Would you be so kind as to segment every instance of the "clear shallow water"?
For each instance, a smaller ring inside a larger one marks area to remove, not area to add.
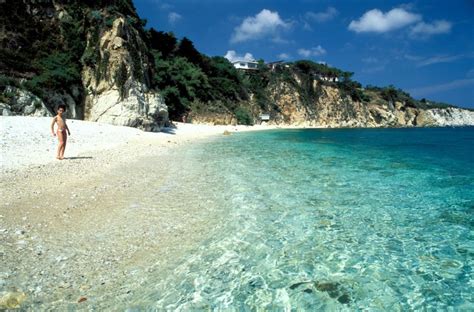
[[[474,310],[474,230],[474,128],[434,129],[288,130],[235,134],[205,145],[197,145],[190,152],[205,181],[200,187],[219,185],[219,192],[212,200],[214,207],[227,217],[212,231],[212,235],[184,259],[179,259],[172,274],[164,276],[149,276],[141,296],[132,301],[130,307],[177,310],[359,310],[444,310],[451,306],[454,310]]]

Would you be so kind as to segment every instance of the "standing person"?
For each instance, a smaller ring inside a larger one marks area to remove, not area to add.
[[[57,111],[57,115],[53,117],[51,124],[51,131],[53,136],[57,136],[54,130],[54,126],[56,123],[58,127],[57,132],[58,139],[59,141],[57,153],[57,157],[56,158],[60,160],[64,159],[64,153],[67,141],[67,137],[70,133],[69,129],[66,123],[66,118],[62,115],[66,112],[66,107],[64,104],[60,104]]]

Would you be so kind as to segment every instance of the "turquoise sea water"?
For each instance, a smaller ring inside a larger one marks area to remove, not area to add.
[[[474,128],[434,128],[430,129],[384,129],[286,130],[240,133],[194,147],[189,152],[204,181],[200,186],[219,184],[219,192],[211,201],[225,217],[218,227],[211,229],[211,235],[183,259],[179,259],[172,274],[154,278],[150,276],[142,296],[136,299],[133,305],[152,309],[189,310],[285,311],[418,310],[474,310]]]

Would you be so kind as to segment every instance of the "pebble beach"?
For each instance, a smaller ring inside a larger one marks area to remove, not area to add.
[[[197,207],[178,207],[152,202],[148,212],[130,202],[130,193],[145,201],[151,186],[168,184],[183,173],[180,167],[185,146],[234,132],[272,128],[263,126],[213,126],[176,123],[159,133],[148,133],[137,129],[76,120],[67,120],[72,134],[68,139],[64,161],[55,159],[57,138],[51,135],[50,126],[51,119],[46,117],[0,117],[1,170],[0,185],[2,201],[0,205],[0,257],[2,263],[0,273],[0,308],[55,309],[91,309],[108,307],[104,302],[134,295],[133,283],[140,285],[147,272],[158,270],[165,272],[179,255],[188,252],[195,242],[205,238],[207,229],[220,219],[209,216],[207,224],[194,224],[192,216],[209,213]],[[172,202],[177,192],[186,185],[178,185],[175,192],[164,196],[163,202]],[[122,289],[126,279],[127,287]]]

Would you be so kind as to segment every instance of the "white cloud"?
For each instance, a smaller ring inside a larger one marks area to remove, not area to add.
[[[290,28],[290,23],[287,23],[282,20],[277,12],[273,12],[264,8],[261,12],[254,16],[245,18],[241,25],[235,28],[231,38],[231,42],[236,43],[245,41],[258,39],[262,38],[266,36],[275,41],[282,41],[278,33],[282,30]]]
[[[379,65],[371,67],[366,67],[362,69],[363,74],[364,73],[371,74],[379,72],[385,70],[386,66],[385,64],[381,64],[383,65]]]
[[[241,61],[253,61],[255,60],[252,54],[250,53],[246,53],[243,55],[239,55],[233,50],[228,50],[224,57],[230,61],[230,62]]]
[[[309,57],[311,54],[311,50],[305,49],[299,49],[298,52],[298,54],[304,57]]]
[[[474,79],[462,79],[458,80],[454,80],[454,81],[442,84],[421,87],[409,90],[409,92],[412,96],[421,97],[425,97],[431,94],[447,91],[453,90],[470,86],[474,86]]]
[[[280,60],[281,59],[286,60],[291,59],[291,55],[287,53],[282,53],[277,56]]]
[[[431,24],[423,22],[421,22],[417,24],[411,28],[411,35],[416,36],[416,35],[427,36],[438,34],[442,34],[449,33],[451,30],[452,24],[449,22],[445,20],[437,20],[439,21],[435,21]]]
[[[306,18],[312,21],[319,22],[317,23],[322,23],[330,20],[337,16],[339,12],[334,8],[332,7],[328,7],[325,12],[320,12],[316,13],[312,12],[307,12],[305,15]]]
[[[419,61],[423,59],[423,57],[414,55],[406,54],[405,53],[404,58],[405,58],[411,61]]]
[[[439,63],[449,63],[464,58],[464,55],[454,55],[450,56],[448,55],[444,55],[442,56],[436,56],[428,58],[425,59],[420,61],[417,65],[417,67],[421,67]]]
[[[366,64],[365,65],[362,69],[361,71],[362,73],[371,74],[385,70],[385,69],[388,64],[389,63],[387,59],[382,59],[371,56],[363,58],[362,57],[362,62]]]
[[[421,21],[422,17],[420,15],[411,13],[401,8],[396,8],[384,13],[377,9],[375,9],[368,11],[358,20],[351,21],[348,28],[353,31],[358,32],[370,32],[383,33],[402,28],[411,24]]]
[[[302,48],[297,51],[300,56],[308,58],[308,57],[315,56],[320,56],[326,54],[327,51],[320,45],[316,46],[318,47],[314,47],[310,49],[306,49]]]
[[[173,6],[167,3],[163,3],[160,5],[160,9],[163,10],[169,10],[173,8]]]
[[[448,55],[438,55],[430,57],[425,57],[407,54],[403,56],[408,60],[416,62],[416,66],[418,67],[422,67],[440,63],[449,63],[464,59],[473,58],[474,58],[474,53],[466,53],[468,54]]]
[[[182,17],[180,14],[179,14],[175,12],[170,12],[168,15],[168,21],[170,24],[174,24],[183,18]]]
[[[413,3],[404,3],[400,4],[396,7],[404,9],[408,11],[408,10],[412,10],[417,6]]]
[[[363,58],[362,61],[363,62],[369,64],[375,64],[379,62],[379,60],[377,58],[373,57],[365,57],[367,58]]]

